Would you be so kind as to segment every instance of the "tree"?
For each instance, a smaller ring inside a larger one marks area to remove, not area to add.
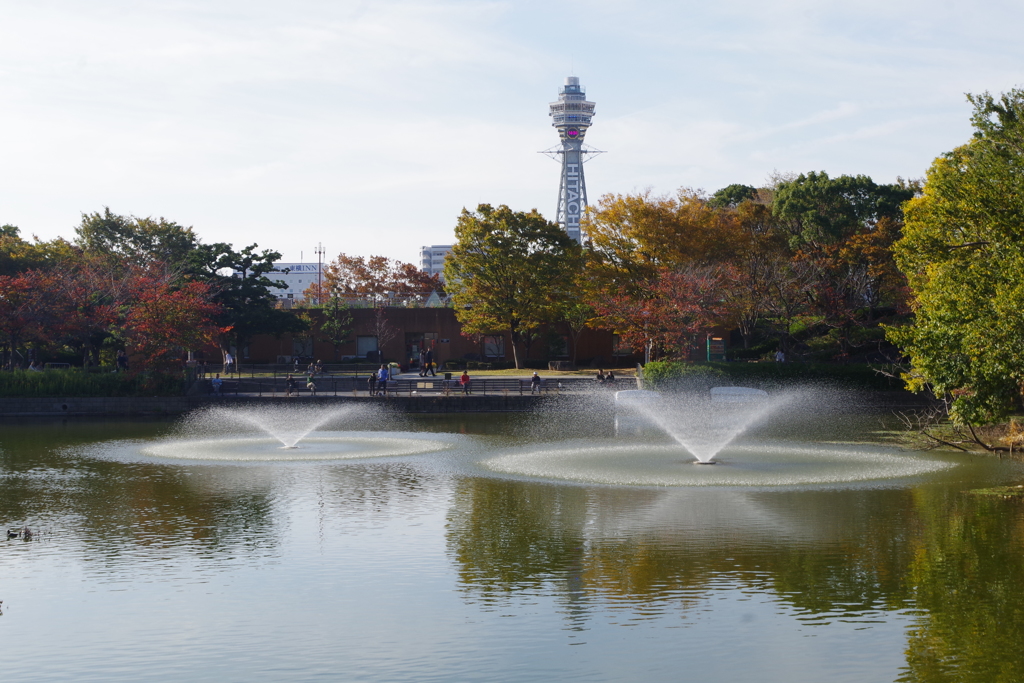
[[[908,280],[913,296],[914,322],[909,326],[889,328],[887,335],[907,353],[913,368],[906,376],[908,386],[915,390],[930,388],[937,396],[951,399],[950,415],[955,423],[969,425],[989,423],[1003,419],[1019,401],[1024,381],[1024,222],[1024,89],[1015,89],[997,99],[987,93],[968,97],[973,106],[974,139],[933,161],[921,196],[908,202],[903,236],[894,246],[895,261]]]
[[[758,195],[758,189],[748,185],[738,184],[732,184],[719,190],[712,195],[708,202],[713,208],[735,208],[745,201],[755,200]]]
[[[397,328],[390,324],[387,318],[386,307],[386,302],[379,302],[375,307],[372,330],[377,341],[377,348],[381,359],[383,359],[383,349],[399,332]]]
[[[673,358],[686,359],[700,338],[725,314],[727,309],[722,295],[729,273],[726,267],[693,267],[682,269],[663,269],[647,284],[647,296],[637,296],[626,293],[607,293],[594,307],[632,349],[642,348]]]
[[[904,290],[899,276],[892,267],[888,246],[900,233],[902,226],[902,204],[916,195],[916,185],[902,181],[889,185],[879,185],[866,175],[831,177],[825,172],[812,172],[780,183],[775,190],[772,209],[776,219],[789,236],[790,247],[795,251],[794,266],[801,280],[812,311],[821,317],[822,323],[837,330],[841,354],[845,356],[851,345],[852,332],[855,326],[872,323],[874,310],[883,301],[895,304]]]
[[[183,351],[202,347],[215,341],[224,330],[214,322],[221,310],[220,306],[213,302],[213,286],[207,283],[189,282],[177,287],[170,273],[159,268],[136,267],[132,277],[132,293],[130,304],[126,306],[119,327],[120,335],[132,353],[138,358],[143,369],[167,372],[178,368]]]
[[[347,305],[335,296],[328,299],[321,308],[323,316],[318,329],[320,339],[331,344],[334,349],[334,361],[338,360],[340,346],[350,342],[353,329],[353,319],[351,311]]]
[[[474,213],[463,209],[456,226],[456,243],[445,266],[445,280],[465,335],[509,332],[511,338],[516,368],[522,368],[521,351],[532,332],[542,325],[557,320],[557,303],[567,296],[582,257],[580,247],[559,226],[544,219],[537,211],[517,212],[503,205],[497,208],[482,203]]]
[[[415,265],[394,260],[381,256],[372,256],[367,259],[361,256],[349,256],[343,253],[324,267],[323,288],[329,294],[338,296],[371,295],[381,297],[388,293],[407,295],[412,294],[426,294],[444,289],[439,277],[419,270]]]
[[[661,268],[678,268],[708,265],[728,260],[732,254],[737,236],[737,227],[731,214],[714,209],[702,193],[683,188],[674,196],[653,196],[648,192],[632,195],[604,195],[584,222],[583,229],[590,247],[588,268],[599,283],[601,289],[620,292],[642,290],[646,282]]]
[[[82,214],[82,222],[76,229],[76,244],[88,253],[119,255],[134,263],[162,262],[174,270],[185,262],[191,253],[199,244],[199,240],[192,229],[164,219],[142,218],[113,214],[109,207],[104,207],[103,213]]]
[[[214,293],[213,301],[222,307],[216,323],[223,330],[220,341],[223,350],[228,350],[232,342],[239,351],[254,334],[282,334],[302,331],[305,325],[289,312],[276,309],[277,300],[270,288],[283,286],[283,282],[271,280],[268,274],[274,272],[274,261],[281,259],[281,253],[270,250],[257,251],[259,245],[253,244],[237,251],[228,243],[199,244],[189,253],[183,264],[183,272],[186,279],[210,284]]]

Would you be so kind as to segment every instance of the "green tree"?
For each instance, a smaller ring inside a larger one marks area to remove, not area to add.
[[[975,130],[972,140],[935,160],[929,171],[922,195],[908,202],[903,236],[894,246],[896,262],[907,278],[913,292],[914,324],[888,329],[888,336],[908,354],[913,368],[906,378],[910,389],[919,390],[929,387],[937,396],[951,398],[950,415],[956,424],[982,424],[1002,420],[1014,407],[1024,386],[1024,237],[1024,89],[1014,89],[997,100],[988,93],[968,97],[974,108],[972,123]]]
[[[217,322],[221,327],[230,330],[221,336],[222,349],[226,351],[233,345],[240,351],[252,336],[258,334],[279,334],[300,332],[305,329],[304,323],[291,313],[276,308],[276,298],[270,288],[285,286],[283,282],[271,280],[268,274],[274,272],[274,262],[281,258],[281,253],[270,250],[257,251],[259,245],[253,244],[237,251],[228,243],[196,244],[188,254],[182,265],[185,278],[213,284],[213,301],[222,307],[222,312]]]
[[[712,195],[708,202],[713,208],[734,208],[738,206],[743,202],[756,199],[758,195],[758,189],[751,186],[740,184],[732,184],[719,190]]]
[[[113,214],[108,206],[102,213],[83,214],[81,223],[76,229],[76,244],[88,253],[94,253],[120,256],[133,263],[142,264],[153,262],[162,262],[174,269],[184,263],[201,242],[192,229],[164,219],[142,218]]]
[[[530,334],[543,324],[557,321],[558,302],[568,297],[581,257],[581,249],[557,224],[547,221],[536,211],[516,212],[503,205],[496,208],[482,203],[474,213],[464,209],[456,226],[456,243],[445,266],[445,280],[465,335],[510,332],[516,368],[522,367],[521,350],[528,341]]]
[[[892,266],[888,246],[900,235],[902,204],[914,196],[917,187],[912,183],[877,184],[867,176],[840,176],[832,179],[825,172],[812,172],[780,183],[775,191],[772,208],[781,228],[788,233],[790,245],[795,253],[793,262],[812,312],[837,333],[840,351],[844,357],[853,345],[853,332],[859,326],[874,325],[874,311],[881,303],[896,304],[902,293],[902,279]]]
[[[338,360],[339,347],[352,341],[353,323],[353,318],[350,308],[337,297],[331,297],[324,305],[322,309],[324,319],[320,327],[321,338],[333,346],[335,353],[335,360]]]

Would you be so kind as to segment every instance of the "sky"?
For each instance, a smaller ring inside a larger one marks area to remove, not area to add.
[[[72,238],[83,214],[101,211],[165,218],[194,228],[203,241],[274,249],[287,261],[315,262],[318,243],[327,255],[380,255],[416,263],[421,245],[451,243],[459,212],[485,202],[555,216],[559,165],[539,152],[558,144],[546,109],[567,75],[577,75],[598,107],[586,143],[605,152],[585,166],[591,205],[607,193],[672,193],[682,187],[714,191],[732,183],[763,185],[775,173],[869,174],[877,183],[924,176],[933,158],[970,138],[968,93],[1003,92],[1024,85],[1024,4],[1017,0],[858,0],[750,0],[553,3],[530,0],[292,0],[288,3],[259,0],[0,0],[0,224],[16,224],[25,236]]]

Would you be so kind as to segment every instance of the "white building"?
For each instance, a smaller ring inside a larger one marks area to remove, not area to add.
[[[453,245],[433,245],[429,246],[422,246],[420,253],[420,267],[421,271],[432,275],[437,274],[443,278],[443,270],[446,255],[452,251]]]
[[[281,281],[285,283],[284,288],[271,288],[270,290],[277,298],[299,300],[304,298],[303,292],[312,284],[317,282],[319,274],[322,277],[318,263],[292,263],[274,262],[275,271],[266,274],[267,278],[273,281]]]

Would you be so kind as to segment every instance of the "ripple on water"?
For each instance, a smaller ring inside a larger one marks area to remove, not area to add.
[[[503,454],[481,461],[481,466],[490,471],[503,474],[584,483],[633,486],[786,486],[816,484],[845,484],[916,476],[951,468],[953,463],[888,449],[859,446],[827,445],[733,445],[718,455],[715,466],[694,466],[694,458],[685,450],[677,446],[623,445],[610,446],[593,443],[571,443],[558,447]]]

